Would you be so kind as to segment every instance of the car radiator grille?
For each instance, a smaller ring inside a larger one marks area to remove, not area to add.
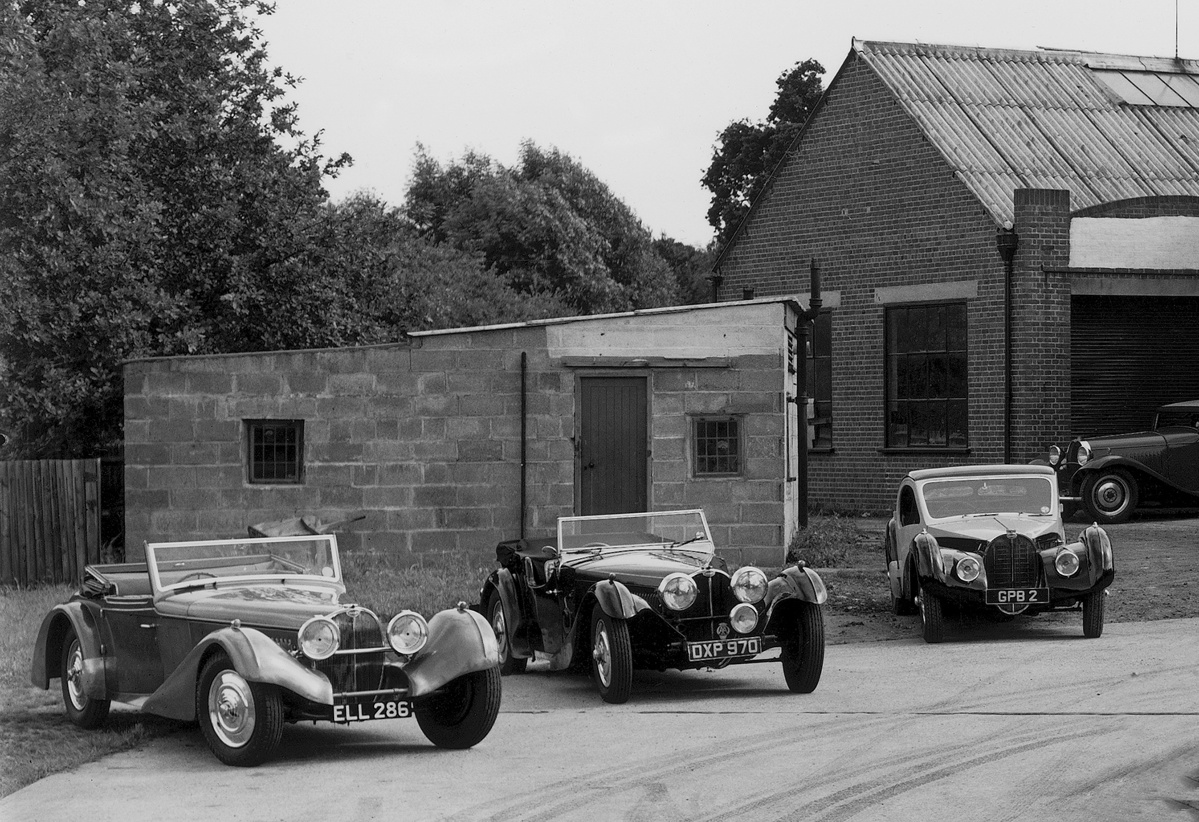
[[[989,588],[1037,587],[1040,579],[1040,557],[1033,542],[1027,537],[1010,533],[995,538],[987,546],[984,557],[984,562]]]
[[[381,688],[385,655],[382,626],[376,615],[367,610],[354,608],[331,615],[341,635],[339,651],[329,658],[316,663],[316,667],[329,678],[335,693],[375,690]],[[347,651],[371,651],[368,653],[343,653]]]

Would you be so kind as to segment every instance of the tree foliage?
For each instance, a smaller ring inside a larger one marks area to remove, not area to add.
[[[76,456],[112,445],[119,435],[122,406],[120,364],[129,357],[242,349],[260,344],[240,307],[292,277],[291,264],[309,244],[326,196],[320,182],[349,159],[325,160],[317,139],[307,140],[296,128],[294,108],[280,99],[293,80],[266,64],[266,54],[247,12],[268,10],[249,0],[177,0],[171,2],[41,0],[0,5],[3,45],[0,63],[0,271],[10,296],[0,313],[0,355],[7,371],[0,399],[4,422],[25,455]]]
[[[809,59],[796,64],[776,80],[777,94],[764,121],[755,123],[742,119],[729,124],[719,135],[709,167],[702,180],[703,185],[713,194],[707,216],[709,224],[716,230],[716,244],[721,247],[727,243],[751,206],[763,192],[773,172],[784,157],[823,94],[822,79],[825,70],[819,62]]]
[[[322,184],[351,160],[324,156],[319,135],[306,137],[285,94],[298,81],[270,64],[254,18],[272,9],[254,0],[0,0],[0,284],[0,431],[14,436],[0,451],[2,457],[80,457],[112,452],[121,442],[124,361],[137,357],[337,346],[395,341],[407,330],[457,327],[672,304],[693,296],[697,262],[683,245],[653,240],[628,207],[573,158],[526,143],[517,166],[509,170],[476,153],[443,167],[419,150],[407,202],[394,208],[365,193],[332,205]]]
[[[484,264],[524,296],[562,307],[572,314],[600,313],[674,304],[678,293],[673,273],[654,250],[652,237],[629,208],[597,178],[567,154],[524,143],[516,167],[506,168],[484,155],[473,153],[444,166],[419,148],[404,210],[423,236],[481,256]]]

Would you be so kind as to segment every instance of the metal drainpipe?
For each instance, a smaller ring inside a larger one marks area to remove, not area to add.
[[[520,538],[524,539],[526,535],[527,453],[527,352],[522,351],[520,363],[520,482]]]
[[[797,459],[798,469],[797,506],[798,521],[801,528],[805,528],[809,525],[808,508],[808,475],[807,392],[808,343],[812,336],[812,326],[822,307],[819,269],[814,258],[810,261],[810,296],[808,309],[798,311],[797,335],[798,339],[797,348],[798,371],[797,378],[797,421],[799,440]]]
[[[1004,463],[1009,465],[1012,461],[1013,370],[1013,295],[1013,263],[1019,242],[1019,236],[1012,228],[1010,223],[1006,223],[1004,227],[997,232],[996,245],[1004,266],[1004,369],[1005,391],[1004,416]]]

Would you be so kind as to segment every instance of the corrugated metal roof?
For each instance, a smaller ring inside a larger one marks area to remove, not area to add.
[[[1021,187],[1068,188],[1076,210],[1116,200],[1157,195],[1199,195],[1199,61],[1062,51],[1026,51],[935,45],[854,41],[854,50],[880,77],[932,143],[999,224],[1013,219],[1013,189]]]

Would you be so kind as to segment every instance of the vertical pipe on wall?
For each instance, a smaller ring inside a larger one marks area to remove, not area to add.
[[[997,249],[1003,262],[1004,272],[1004,372],[1005,390],[1004,413],[1004,463],[1009,465],[1012,461],[1013,373],[1013,262],[1018,247],[1019,237],[1013,229],[1011,223],[1007,223],[997,232],[996,241]]]
[[[801,528],[808,527],[808,475],[807,394],[808,350],[813,334],[813,325],[822,307],[819,267],[813,257],[810,263],[810,292],[809,307],[799,312],[797,325],[798,343],[797,358],[798,362],[797,391],[797,424],[799,428],[800,438],[797,454],[799,484],[797,488],[797,520]]]
[[[519,535],[522,540],[526,535],[527,475],[527,352],[522,351],[520,363],[520,513],[520,520]]]

